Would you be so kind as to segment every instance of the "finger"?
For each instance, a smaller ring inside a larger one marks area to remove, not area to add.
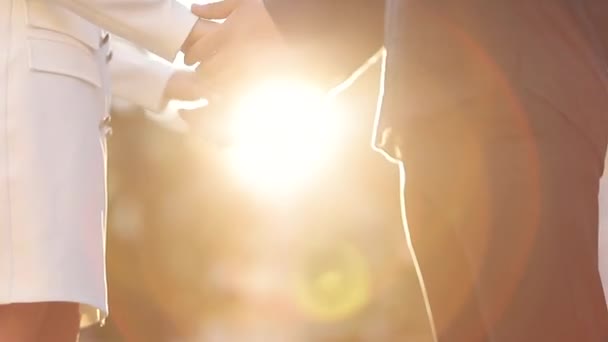
[[[195,73],[191,71],[176,70],[167,83],[166,93],[168,98],[183,101],[194,101],[201,98],[198,86],[199,79]]]
[[[212,21],[203,19],[199,19],[195,24],[187,38],[182,45],[181,50],[184,52],[188,51],[192,46],[196,42],[206,35],[218,29],[222,24]]]
[[[231,90],[235,87],[229,83],[223,80],[225,78],[221,77],[222,78],[215,78],[211,80],[200,81],[197,88],[201,98],[206,99],[209,104],[221,103],[224,102],[226,97],[234,91]]]
[[[213,59],[210,64],[205,64],[205,68],[199,67],[196,71],[199,77],[207,86],[207,88],[213,88],[218,96],[217,98],[221,98],[223,94],[237,94],[248,85],[251,80],[248,73],[242,70],[239,64],[224,60],[220,57]],[[227,67],[222,67],[224,62],[227,62]]]
[[[226,0],[205,4],[194,4],[190,7],[193,14],[199,17],[207,19],[224,19],[229,16],[232,12],[238,5],[238,1],[234,0]]]
[[[213,85],[213,83],[205,82],[195,71],[190,71],[178,70],[171,76],[167,82],[163,96],[163,98],[169,101],[175,100],[189,103],[188,106],[197,105],[201,100],[205,100],[209,101],[218,99],[217,94],[219,93]]]
[[[209,101],[218,99],[220,95],[216,95],[220,92],[216,88],[207,83],[203,82],[192,82],[184,85],[180,89],[176,89],[176,95],[171,99],[187,102],[200,101],[201,99],[205,99]]]
[[[192,84],[191,90],[190,90],[194,98],[194,99],[190,101],[198,101],[202,99],[206,100],[208,103],[221,101],[222,97],[222,88],[214,82],[210,82],[205,80],[198,80],[197,82]]]
[[[207,80],[212,80],[218,78],[218,76],[225,72],[230,64],[232,69],[235,66],[231,64],[226,53],[223,51],[210,57],[201,62],[197,67],[196,70],[197,75],[202,79]]]
[[[171,85],[172,88],[167,90],[167,94],[166,98],[169,100],[186,101],[196,101],[202,98],[201,93],[196,84],[192,83],[180,83],[182,84]]]
[[[245,46],[229,42],[225,42],[220,51],[202,60],[196,68],[196,72],[202,79],[206,79],[210,78],[215,79],[219,74],[233,73],[237,72],[245,77],[256,65],[259,65],[258,56],[254,55],[256,51],[252,51]]]
[[[209,32],[189,47],[185,52],[185,56],[184,60],[186,64],[191,65],[199,61],[205,61],[218,52],[226,42],[230,32],[231,26],[228,24],[222,24],[213,30],[214,31]]]

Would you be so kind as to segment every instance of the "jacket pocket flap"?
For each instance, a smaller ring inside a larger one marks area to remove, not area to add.
[[[101,87],[101,71],[98,65],[96,57],[82,47],[77,46],[58,41],[39,39],[29,39],[29,65],[31,70],[69,76],[85,81],[97,87]]]

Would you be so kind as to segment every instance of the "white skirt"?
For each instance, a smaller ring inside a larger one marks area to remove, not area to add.
[[[99,125],[106,113],[106,100],[100,75],[101,69],[97,55],[68,36],[52,35],[48,38],[28,39],[25,26],[21,29],[13,22],[12,30],[3,31],[6,24],[23,18],[9,15],[23,10],[19,8],[6,9],[10,2],[0,0],[0,304],[58,301],[81,303],[82,326],[93,324],[103,319],[108,314],[105,268],[106,163],[105,148],[105,129]]]

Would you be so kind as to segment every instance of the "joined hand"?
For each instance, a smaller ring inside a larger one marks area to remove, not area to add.
[[[188,66],[200,61],[197,71],[201,77],[202,82],[210,89],[223,90],[232,88],[235,83],[239,83],[258,75],[270,66],[275,66],[279,63],[283,63],[285,48],[284,42],[273,21],[268,13],[262,0],[226,0],[202,5],[196,4],[192,6],[192,12],[201,18],[200,32],[197,26],[182,49],[185,54],[185,62]],[[225,20],[221,24],[211,20]]]
[[[191,9],[193,13],[200,18],[182,48],[185,55],[184,61],[188,66],[200,62],[196,70],[199,82],[197,88],[204,93],[209,102],[208,106],[196,110],[180,112],[182,118],[188,122],[195,133],[222,145],[232,140],[227,128],[230,117],[229,112],[238,93],[252,83],[265,77],[269,70],[278,70],[286,61],[286,46],[272,19],[266,9],[263,0],[226,0],[202,5],[194,4]],[[213,20],[224,20],[220,24]]]

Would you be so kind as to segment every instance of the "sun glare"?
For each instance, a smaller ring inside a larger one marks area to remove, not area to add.
[[[237,176],[247,183],[256,187],[258,191],[277,193],[301,185],[323,166],[330,157],[336,145],[337,135],[340,130],[337,124],[338,114],[333,104],[329,102],[321,91],[296,84],[272,83],[257,88],[250,94],[245,96],[237,108],[232,128],[237,141],[234,148],[229,151],[231,164]]]

